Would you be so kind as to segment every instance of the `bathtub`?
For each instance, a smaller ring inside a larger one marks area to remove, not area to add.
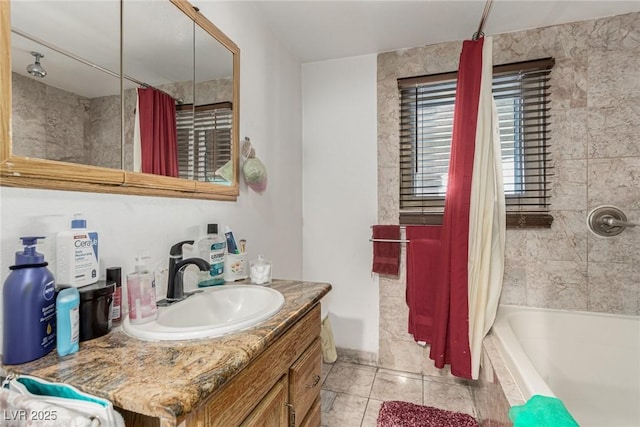
[[[502,305],[499,309],[492,331],[495,335],[505,363],[511,373],[525,400],[535,394],[554,396],[561,399],[581,427],[640,427],[640,317]]]

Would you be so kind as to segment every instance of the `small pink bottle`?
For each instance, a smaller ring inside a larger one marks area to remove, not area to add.
[[[127,275],[127,291],[129,310],[129,319],[132,324],[141,324],[149,322],[156,319],[157,315],[157,311],[154,273],[148,269],[144,262],[148,257],[136,258],[135,272],[131,273]]]

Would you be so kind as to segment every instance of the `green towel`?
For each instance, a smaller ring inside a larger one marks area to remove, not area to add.
[[[514,427],[580,427],[574,419],[569,413],[562,401],[554,397],[538,395],[534,395],[523,405],[511,407],[509,411],[509,419],[514,422]]]

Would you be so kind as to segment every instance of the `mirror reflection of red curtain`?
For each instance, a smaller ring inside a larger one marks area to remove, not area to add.
[[[167,94],[152,88],[140,88],[138,92],[140,134],[141,154],[141,172],[174,177],[178,176],[177,136],[176,123],[175,100]]]

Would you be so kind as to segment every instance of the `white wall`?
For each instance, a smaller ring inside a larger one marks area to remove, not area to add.
[[[302,68],[303,146],[303,275],[305,280],[329,281],[334,289],[325,299],[328,309],[337,347],[378,353],[378,279],[371,276],[372,247],[370,241],[371,227],[377,220],[376,54],[357,57],[304,64]]]
[[[83,211],[90,227],[101,231],[102,276],[106,266],[121,265],[125,273],[133,269],[134,257],[143,253],[150,255],[154,261],[167,260],[170,245],[184,239],[197,239],[204,233],[206,224],[212,222],[231,225],[237,238],[246,238],[250,258],[262,253],[273,260],[275,277],[302,279],[302,222],[301,117],[300,66],[260,22],[250,6],[242,3],[224,3],[208,2],[199,5],[203,14],[207,16],[238,44],[241,50],[241,88],[240,137],[250,136],[258,155],[268,167],[269,179],[267,191],[261,196],[243,186],[238,202],[226,202],[37,190],[0,187],[0,281],[4,281],[14,260],[14,252],[21,249],[18,237],[25,235],[43,235],[48,237],[40,249],[49,261],[54,261],[53,237],[57,231],[68,229],[72,213]]]

